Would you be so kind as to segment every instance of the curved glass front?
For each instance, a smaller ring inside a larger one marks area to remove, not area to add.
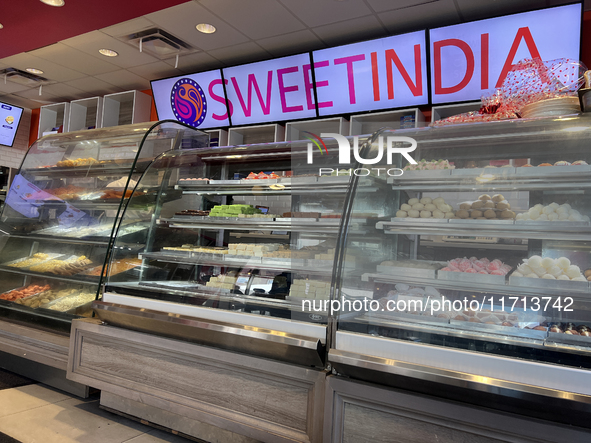
[[[274,143],[166,153],[157,159],[143,175],[128,204],[123,219],[123,226],[146,228],[133,243],[117,234],[104,300],[179,314],[230,321],[220,311],[251,314],[231,321],[256,325],[260,317],[296,320],[288,330],[304,334],[296,327],[303,322],[324,326],[327,322],[326,303],[330,297],[334,258],[341,216],[351,176],[339,170],[339,147],[336,139],[325,140],[322,155],[310,151],[311,142]],[[354,221],[360,232],[375,213]],[[371,181],[364,181],[361,186],[369,192],[377,192]],[[271,325],[278,330],[287,326],[283,323]],[[152,196],[152,204],[146,204],[147,196]],[[325,340],[325,330],[321,329],[321,340]]]
[[[436,365],[440,362],[421,359],[425,348],[401,344],[423,344],[584,368],[591,367],[591,252],[591,201],[589,194],[591,171],[591,156],[588,146],[591,118],[585,115],[380,132],[362,157],[369,159],[379,157],[380,142],[384,149],[382,160],[371,167],[390,168],[386,147],[411,147],[399,137],[411,137],[417,144],[416,150],[408,153],[417,162],[415,166],[394,151],[392,164],[402,160],[404,174],[388,178],[384,192],[367,194],[353,184],[350,212],[380,212],[380,217],[362,238],[351,234],[355,229],[354,218],[350,216],[342,241],[338,273],[339,291],[335,293],[334,307],[340,309],[335,349],[384,358]],[[346,259],[350,256],[364,258],[351,267]]]
[[[0,315],[29,322],[69,329],[69,321],[76,316],[87,316],[92,314],[90,304],[97,297],[100,279],[106,260],[113,231],[120,218],[120,207],[129,197],[140,175],[157,155],[171,148],[207,146],[208,138],[206,134],[173,122],[148,123],[48,135],[36,141],[28,151],[7,195],[1,216]],[[120,230],[128,235],[134,235],[134,229],[124,225]]]

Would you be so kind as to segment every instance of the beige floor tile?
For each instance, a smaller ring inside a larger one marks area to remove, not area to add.
[[[50,404],[26,411],[0,418],[0,430],[24,443],[120,443],[134,438],[152,430],[149,427],[99,409],[97,400],[82,400],[75,398],[69,398],[58,403]]]
[[[124,443],[189,443],[190,440],[177,436],[173,435],[169,433],[157,430],[155,430],[148,433],[135,437],[129,440]]]
[[[39,384],[34,384],[20,387],[0,390],[0,417],[6,416],[36,408],[56,403],[71,398],[70,396],[59,391]]]

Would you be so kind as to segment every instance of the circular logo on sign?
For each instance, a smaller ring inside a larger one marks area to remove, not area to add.
[[[171,104],[174,114],[178,120],[193,127],[197,127],[201,125],[205,119],[207,112],[207,105],[205,95],[201,87],[194,81],[188,78],[184,78],[177,81],[173,87],[171,93]]]

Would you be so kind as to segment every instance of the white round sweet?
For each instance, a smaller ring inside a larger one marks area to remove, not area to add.
[[[545,268],[544,268],[540,266],[538,267],[532,267],[533,272],[540,277],[547,273]]]
[[[417,203],[419,203],[419,199],[417,198],[411,198],[410,200],[409,198],[408,204],[412,206],[413,205]]]
[[[531,273],[526,275],[525,276],[525,277],[530,278],[539,278],[537,274],[533,273]]]
[[[420,199],[420,203],[424,204],[428,204],[432,203],[432,199],[428,197],[424,197]]]
[[[518,270],[525,275],[528,274],[533,273],[533,271],[530,266],[527,265],[527,264],[523,264],[519,266],[518,265]]]
[[[423,218],[431,218],[431,212],[426,210],[424,210],[420,212],[420,217]]]
[[[554,202],[549,205],[548,206],[553,208],[554,210],[558,208],[560,205]]]
[[[436,209],[432,212],[433,218],[441,219],[445,218],[445,213],[437,209]]]
[[[442,204],[438,204],[437,207],[440,210],[444,212],[450,212],[452,211],[452,207],[450,205],[443,203]]]
[[[571,209],[571,208],[570,204],[563,204],[562,206],[569,210]]]
[[[554,264],[554,259],[553,259],[549,257],[544,257],[541,262],[541,266],[547,269],[551,268]]]
[[[564,270],[568,269],[571,263],[569,259],[565,257],[559,257],[561,258],[556,259],[555,264],[559,267]]]
[[[412,205],[412,209],[418,210],[420,211],[424,209],[424,204],[420,203],[416,203]]]
[[[400,206],[400,210],[404,211],[408,211],[408,210],[412,209],[412,206],[407,204],[403,204]]]
[[[558,206],[560,207],[556,208],[555,212],[559,214],[568,214],[568,209],[562,206]]]
[[[580,268],[578,266],[574,265],[570,265],[565,271],[565,273],[568,277],[572,279],[577,277],[581,276]]]
[[[529,220],[531,219],[529,213],[525,212],[527,213],[520,214],[524,217],[521,218],[524,220]]]
[[[446,219],[450,219],[454,217],[454,213],[452,212],[445,212],[445,217]]]
[[[589,216],[582,216],[582,221],[587,222],[591,221],[591,218],[590,220]]]
[[[437,205],[445,203],[445,200],[441,197],[439,197],[432,200],[434,201],[430,202],[434,204],[437,206]]]
[[[521,213],[516,215],[516,220],[523,220],[524,218],[524,214]]]
[[[578,215],[573,214],[568,217],[568,220],[572,222],[578,222],[582,221],[582,217]]]
[[[433,211],[437,209],[436,205],[435,205],[431,203],[426,203],[424,209],[428,211]]]
[[[523,277],[525,276],[521,273],[517,271],[516,271],[511,275],[514,277]]]
[[[581,281],[585,282],[587,281],[585,277],[583,276],[579,276],[574,278],[570,281]]]
[[[542,210],[544,206],[541,204],[537,204],[532,208],[535,208],[539,210],[540,211]]]
[[[538,267],[540,267],[542,262],[542,257],[535,255],[528,259],[527,264],[528,265],[533,268]]]
[[[419,211],[415,209],[412,209],[408,211],[408,216],[412,218],[418,218],[420,214],[420,212]]]
[[[556,277],[560,276],[563,272],[563,270],[559,267],[555,265],[553,266],[552,266],[548,269],[548,273],[554,275],[552,276]]]
[[[532,212],[530,210],[529,214],[529,218],[532,220],[536,220],[540,217],[540,213],[536,211]]]
[[[556,213],[552,213],[548,215],[548,220],[551,221],[558,221],[559,219],[559,215]]]
[[[408,217],[408,213],[406,211],[400,210],[396,212],[396,217],[400,218],[404,218]]]
[[[557,279],[558,280],[569,280],[571,279],[567,276],[563,274],[563,275],[558,276]]]
[[[540,221],[549,221],[549,219],[548,215],[544,214],[540,214],[540,215],[537,220]]]
[[[580,212],[577,210],[572,209],[570,210],[569,211],[569,215],[574,215],[581,216]]]
[[[547,206],[542,209],[542,213],[548,215],[554,212],[555,212],[553,207],[549,206]]]
[[[555,280],[557,278],[555,277],[551,274],[545,274],[540,278],[545,279]]]
[[[559,219],[560,221],[564,221],[569,219],[569,217],[568,213],[563,213],[559,214]]]
[[[536,217],[537,218],[540,214],[541,212],[542,211],[535,207],[532,208],[527,212],[531,215],[529,216],[533,218],[534,214]]]

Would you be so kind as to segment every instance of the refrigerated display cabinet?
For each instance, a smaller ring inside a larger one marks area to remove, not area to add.
[[[109,256],[113,232],[117,227],[121,240],[130,241],[149,227],[138,224],[130,225],[130,219],[121,225],[122,204],[126,203],[137,181],[152,160],[162,152],[177,148],[208,146],[208,135],[177,123],[163,121],[49,135],[41,138],[32,145],[11,185],[1,214],[0,251],[0,319],[7,334],[0,350],[27,358],[65,367],[66,355],[59,355],[59,365],[51,354],[56,350],[54,345],[42,356],[38,356],[43,345],[28,344],[37,349],[26,350],[19,341],[27,327],[39,329],[32,332],[38,340],[43,340],[45,329],[48,336],[69,334],[72,318],[92,316],[91,304],[99,295],[99,282]],[[144,189],[143,204],[150,203],[150,189]]]
[[[388,189],[384,195],[358,193],[354,178],[345,210],[335,273],[336,287],[334,297],[346,307],[337,317],[330,338],[329,363],[340,376],[405,389],[545,419],[586,426],[591,400],[591,284],[591,198],[591,157],[588,147],[591,119],[585,114],[561,117],[469,124],[398,131],[381,131],[379,138],[404,135],[417,141],[417,148],[412,154],[418,165],[403,162],[404,174],[388,179]],[[372,236],[361,239],[347,235],[348,214],[384,206],[389,201],[391,212],[371,227]],[[353,272],[342,265],[345,255],[364,256]],[[380,143],[374,143],[365,158],[375,158]]]

